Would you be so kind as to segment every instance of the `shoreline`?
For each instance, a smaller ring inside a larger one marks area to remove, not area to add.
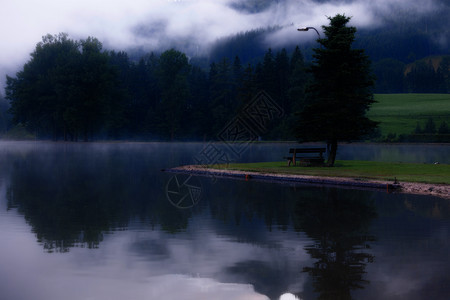
[[[402,182],[396,183],[385,181],[344,177],[332,177],[288,174],[276,173],[269,173],[246,171],[207,168],[198,165],[187,165],[163,170],[167,172],[203,176],[207,176],[236,179],[247,180],[268,181],[282,183],[293,183],[326,186],[333,186],[358,189],[383,190],[389,192],[395,192],[411,194],[434,196],[450,200],[450,185],[407,182]]]

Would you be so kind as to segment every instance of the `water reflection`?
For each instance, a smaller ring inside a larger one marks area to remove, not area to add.
[[[0,247],[0,293],[10,299],[85,299],[89,298],[102,299],[276,299],[287,292],[301,299],[391,299],[405,297],[417,300],[431,294],[435,299],[444,298],[449,293],[450,202],[438,198],[296,185],[282,185],[263,182],[201,178],[202,200],[191,209],[177,209],[166,200],[164,187],[170,174],[161,173],[160,169],[189,159],[190,153],[197,153],[199,146],[159,145],[135,145],[33,146],[26,150],[0,152],[0,240],[4,246]],[[46,252],[64,252],[62,256]],[[42,277],[41,270],[48,270]]]
[[[152,224],[160,224],[163,230],[175,232],[185,229],[191,211],[171,210],[161,190],[165,181],[155,169],[152,156],[143,155],[139,156],[113,148],[79,149],[75,148],[52,149],[44,151],[31,151],[24,156],[12,156],[13,165],[8,179],[7,198],[8,209],[17,208],[31,226],[41,244],[50,252],[66,252],[72,247],[77,246],[96,248],[102,240],[105,233],[127,227],[131,217],[135,217]]]
[[[319,294],[318,299],[352,299],[351,290],[362,289],[369,283],[364,277],[366,264],[374,261],[374,255],[369,253],[370,243],[376,240],[375,236],[369,233],[370,224],[377,216],[375,206],[368,193],[362,192],[333,189],[325,189],[322,197],[301,197],[297,203],[296,210],[298,217],[297,230],[303,230],[314,240],[314,244],[304,247],[315,261],[312,267],[304,267],[303,271],[309,273],[313,281],[314,291]]]

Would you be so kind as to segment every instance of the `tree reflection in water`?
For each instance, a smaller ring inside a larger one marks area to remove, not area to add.
[[[142,156],[122,155],[113,151],[105,153],[94,152],[88,156],[83,152],[70,151],[66,152],[56,151],[47,155],[37,152],[28,154],[26,160],[17,158],[11,172],[7,194],[8,208],[17,208],[31,226],[40,244],[49,252],[67,252],[73,247],[98,248],[106,233],[127,228],[132,218],[145,222],[153,227],[159,225],[162,230],[172,233],[180,231],[187,227],[192,211],[174,209],[165,198],[163,192],[155,193],[165,183],[158,172],[150,172],[142,160]]]
[[[312,267],[304,267],[303,272],[309,273],[312,278],[314,291],[318,293],[318,299],[351,299],[351,290],[362,289],[369,282],[363,278],[365,271],[366,264],[374,261],[374,256],[368,252],[370,248],[369,242],[375,241],[375,237],[369,234],[368,230],[371,222],[377,216],[375,205],[371,200],[366,198],[369,193],[328,188],[322,197],[301,197],[297,202],[295,210],[297,216],[296,223],[296,229],[305,232],[315,243],[304,248],[316,260]]]

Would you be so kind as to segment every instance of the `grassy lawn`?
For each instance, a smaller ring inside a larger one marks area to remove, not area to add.
[[[450,94],[375,94],[375,98],[378,102],[373,104],[368,114],[368,118],[381,122],[379,126],[383,136],[389,133],[404,134],[410,134],[416,127],[418,121],[422,128],[429,117],[432,117],[437,129],[443,120],[448,123],[450,116]]]
[[[214,168],[236,170],[272,173],[294,174],[319,176],[346,177],[364,179],[372,179],[393,181],[395,177],[399,182],[410,182],[439,183],[450,184],[450,165],[444,164],[440,164],[436,165],[432,164],[394,163],[346,160],[348,161],[336,161],[335,167],[305,167],[295,166],[287,167],[286,161],[280,162],[246,163],[231,164],[227,166],[223,165],[213,166]]]

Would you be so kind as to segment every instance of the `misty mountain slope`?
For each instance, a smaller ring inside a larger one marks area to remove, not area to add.
[[[444,1],[436,1],[436,8],[428,13],[419,14],[413,9],[405,9],[397,8],[387,12],[376,11],[377,24],[372,26],[356,26],[358,30],[354,47],[363,48],[373,61],[377,61],[387,58],[392,58],[407,63],[432,55],[443,55],[450,54],[450,28],[448,24],[448,17],[450,13],[450,6]],[[308,40],[292,39],[281,40],[276,44],[271,45],[269,37],[287,28],[281,26],[265,27],[238,33],[216,40],[211,47],[209,55],[212,60],[217,60],[223,57],[232,58],[237,55],[245,62],[254,61],[254,57],[261,57],[268,48],[279,49],[283,47],[292,48],[297,45],[304,49],[317,46],[313,37]],[[337,1],[315,1],[323,3],[332,3]],[[259,6],[255,5],[251,7],[256,10]],[[295,27],[287,29],[295,32]],[[251,6],[251,0],[246,6]]]

